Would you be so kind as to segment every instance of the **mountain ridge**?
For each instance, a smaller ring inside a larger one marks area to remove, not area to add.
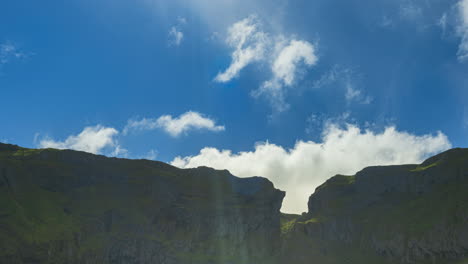
[[[159,161],[120,159],[71,150],[31,149],[0,143],[0,263],[105,263],[215,264],[279,263],[362,264],[371,263],[468,264],[468,149],[452,149],[429,158],[419,164],[366,167],[352,176],[338,175],[332,177],[316,189],[309,199],[307,212],[300,215],[281,214],[280,209],[285,193],[274,188],[273,182],[261,177],[237,178],[226,170],[217,170],[205,167],[184,170]]]
[[[361,256],[364,255],[380,263],[442,263],[468,263],[468,149],[457,148],[449,150],[430,158],[419,164],[367,167],[351,176],[336,175],[317,188],[315,192],[310,196],[308,204],[308,213],[296,219],[294,223],[289,223],[291,232],[286,241],[296,244],[295,240],[300,240],[303,244],[328,245],[329,249],[346,248],[352,251],[345,253],[347,263],[371,263]],[[307,258],[321,258],[323,263],[339,263],[345,260],[341,258],[324,260],[324,252],[316,252]]]
[[[266,179],[257,177],[243,179],[232,176],[228,171],[219,171],[205,167],[194,169],[179,169],[166,163],[143,160],[132,160],[112,158],[68,150],[42,149],[38,150],[21,148],[17,146],[2,144],[0,148],[0,244],[0,263],[228,263],[234,261],[238,263],[247,263],[252,260],[268,261],[274,251],[274,244],[268,241],[279,241],[279,209],[285,193],[274,188],[273,184]]]

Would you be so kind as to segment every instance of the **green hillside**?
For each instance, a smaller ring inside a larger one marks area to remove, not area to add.
[[[301,215],[280,214],[279,210],[285,193],[274,188],[272,183],[261,177],[237,178],[228,172],[202,167],[182,170],[161,162],[110,158],[77,151],[48,149],[26,149],[14,145],[0,144],[0,263],[26,264],[39,263],[105,263],[216,264],[220,263],[241,264],[309,263],[330,264],[402,263],[431,264],[468,264],[468,149],[454,149],[435,156],[418,165],[368,167],[352,176],[336,175],[315,190],[308,202],[308,212]]]

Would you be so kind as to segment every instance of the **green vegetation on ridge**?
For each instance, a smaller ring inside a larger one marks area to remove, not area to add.
[[[411,165],[367,168],[353,176],[336,175],[316,189],[309,202],[309,212],[302,215],[280,214],[279,210],[284,193],[274,189],[271,182],[261,178],[237,179],[227,172],[204,168],[182,170],[160,162],[109,158],[76,151],[47,149],[35,150],[0,144],[0,263],[24,264],[29,263],[120,263],[159,263],[224,264],[268,263],[373,264],[413,263],[418,264],[466,264],[468,221],[468,150],[457,149],[432,157],[420,165]]]

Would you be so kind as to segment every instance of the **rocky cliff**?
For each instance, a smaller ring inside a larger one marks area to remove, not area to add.
[[[0,144],[0,263],[24,264],[28,263],[143,264],[149,263],[164,264],[285,264],[317,263],[322,264],[394,264],[398,263],[445,264],[468,264],[468,149],[454,149],[431,158],[419,165],[368,167],[353,176],[336,175],[319,187],[308,201],[309,211],[301,216],[280,214],[279,210],[285,194],[264,178],[254,177],[241,179],[233,176],[227,171],[219,171],[204,167],[182,170],[161,162],[111,158],[68,150],[42,149],[26,149],[14,145]]]
[[[272,259],[276,259],[280,238],[279,214],[284,192],[275,189],[267,179],[257,177],[241,179],[233,176],[227,171],[219,171],[204,167],[184,170],[159,162],[143,160],[132,160],[109,158],[76,151],[47,149],[38,150],[21,148],[13,145],[0,144],[0,263],[97,263],[135,264],[156,263],[164,264],[193,263],[270,263]]]
[[[337,175],[316,189],[315,193],[310,197],[308,204],[309,212],[300,217],[290,220],[283,225],[283,230],[285,241],[283,246],[286,258],[294,256],[298,263],[334,263],[468,263],[468,149],[454,149],[433,157],[418,165],[386,166],[365,168],[353,176]]]

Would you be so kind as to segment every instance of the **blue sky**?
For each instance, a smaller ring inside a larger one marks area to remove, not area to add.
[[[299,212],[305,209],[306,199],[318,184],[337,173],[353,173],[367,165],[419,162],[428,156],[451,147],[468,147],[468,1],[410,0],[339,1],[335,0],[298,1],[195,0],[185,1],[139,0],[110,0],[32,1],[2,1],[0,12],[0,105],[1,141],[32,147],[72,148],[111,156],[157,159],[182,167],[210,166],[221,169],[225,168],[242,177],[257,175],[265,176],[288,193],[282,211]]]

